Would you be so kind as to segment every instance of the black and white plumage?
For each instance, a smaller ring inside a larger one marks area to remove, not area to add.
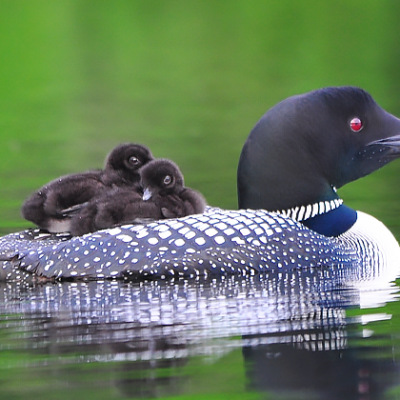
[[[355,255],[347,252],[347,247],[341,243],[332,244],[330,239],[314,233],[299,223],[262,210],[258,211],[243,210],[231,211],[208,208],[204,214],[198,214],[179,219],[168,219],[144,225],[127,225],[61,241],[57,244],[49,236],[49,243],[45,240],[34,242],[35,246],[26,248],[26,244],[31,242],[30,238],[16,236],[15,247],[18,253],[19,267],[38,276],[47,276],[67,279],[94,277],[136,278],[140,276],[155,279],[173,277],[204,277],[225,274],[243,275],[266,271],[272,268],[280,269],[340,264],[353,261]],[[0,249],[4,246],[1,238]]]
[[[236,274],[254,274],[266,271],[285,271],[297,268],[363,265],[378,265],[382,269],[394,265],[397,269],[400,252],[398,244],[388,229],[372,216],[351,209],[343,204],[336,193],[336,188],[368,174],[400,156],[400,120],[380,108],[368,93],[358,88],[343,87],[322,89],[284,100],[266,113],[251,132],[241,154],[238,170],[239,211],[209,208],[202,214],[136,226],[126,225],[66,240],[50,237],[37,240],[25,232],[4,237],[0,240],[1,276],[5,279],[17,279],[22,274],[51,279],[158,278]]]
[[[149,149],[143,145],[127,143],[119,145],[112,150],[106,158],[104,170],[96,170],[63,176],[50,182],[31,195],[23,204],[21,211],[23,217],[28,220],[34,222],[37,226],[50,232],[66,232],[70,231],[71,218],[80,212],[83,204],[99,194],[106,188],[126,186],[135,187],[139,186],[140,177],[138,169],[154,158]]]

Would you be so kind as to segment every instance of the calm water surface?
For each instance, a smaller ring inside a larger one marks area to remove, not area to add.
[[[0,1],[0,228],[2,234],[30,227],[18,214],[22,202],[30,192],[59,175],[102,166],[105,155],[118,143],[134,141],[149,145],[155,156],[171,158],[181,166],[187,185],[202,191],[211,205],[236,209],[236,168],[241,148],[252,126],[268,108],[288,96],[330,85],[355,85],[367,89],[386,110],[400,116],[399,24],[400,2],[351,0],[345,2],[291,1],[137,0],[100,1],[86,0],[37,0],[33,2]],[[103,282],[52,284],[34,287],[0,284],[0,399],[94,399],[157,398],[186,399],[400,399],[399,355],[400,309],[398,298],[397,271],[328,271],[318,270],[240,280],[129,283]],[[378,217],[400,238],[400,160],[339,191],[347,204]],[[372,292],[365,290],[368,282],[376,289]]]
[[[202,282],[198,281],[125,283],[111,282],[67,283],[30,287],[2,283],[0,287],[0,344],[2,375],[0,388],[3,398],[50,398],[159,398],[205,398],[364,399],[400,398],[400,340],[398,318],[395,303],[399,289],[389,282],[396,271],[328,270],[315,269],[287,274],[279,273],[239,280],[233,278]]]

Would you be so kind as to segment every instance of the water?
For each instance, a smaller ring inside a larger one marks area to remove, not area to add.
[[[0,325],[2,364],[1,392],[4,398],[48,398],[155,398],[199,398],[370,399],[399,398],[400,340],[396,313],[397,287],[379,271],[346,270],[338,268],[326,270],[312,269],[285,274],[279,273],[244,279],[232,278],[209,281],[185,281],[128,283],[112,282],[65,283],[33,287],[5,284],[0,285]]]
[[[119,142],[136,141],[149,145],[155,156],[171,158],[181,166],[187,185],[203,192],[210,205],[236,209],[236,169],[240,150],[250,129],[267,109],[285,97],[324,86],[352,84],[367,89],[386,110],[400,116],[399,88],[400,82],[398,41],[400,4],[392,1],[301,2],[285,1],[147,1],[37,0],[33,2],[0,1],[0,141],[0,233],[5,234],[31,226],[18,215],[21,203],[30,192],[59,175],[101,166],[108,151]],[[240,281],[185,282],[126,284],[110,282],[68,283],[30,287],[2,283],[0,306],[0,398],[77,398],[116,399],[120,398],[295,399],[371,399],[400,398],[399,359],[399,305],[396,285],[386,285],[370,295],[358,285],[362,275],[315,271],[287,276],[269,276]],[[339,191],[346,204],[378,217],[400,240],[399,161]]]

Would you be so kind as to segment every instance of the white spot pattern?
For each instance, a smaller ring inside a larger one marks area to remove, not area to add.
[[[21,268],[48,276],[68,277],[79,276],[115,277],[119,279],[125,276],[150,275],[154,277],[207,275],[212,268],[213,273],[234,273],[245,274],[275,268],[285,269],[305,265],[317,265],[325,261],[340,260],[339,256],[326,244],[326,238],[313,233],[292,219],[277,214],[251,210],[229,211],[208,209],[204,214],[173,220],[166,220],[145,225],[132,225],[115,228],[71,239],[67,242],[50,241],[50,246],[46,246],[47,239],[43,238],[26,251],[20,262]],[[321,204],[296,209],[296,215],[311,216]],[[26,241],[21,240],[17,247],[24,249]],[[341,206],[339,201],[333,205]]]

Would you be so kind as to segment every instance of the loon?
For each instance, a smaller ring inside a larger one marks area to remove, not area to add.
[[[110,228],[116,225],[131,222],[146,221],[182,217],[192,214],[196,214],[204,212],[207,203],[201,194],[192,189],[184,187],[184,178],[178,166],[170,160],[164,159],[157,159],[149,162],[140,169],[141,191],[134,187],[120,187],[114,186],[103,191],[88,202],[76,216],[72,217],[70,232],[73,236],[78,236],[101,229]]]
[[[53,280],[96,279],[159,279],[261,274],[285,272],[296,269],[331,268],[372,264],[382,266],[400,262],[400,247],[388,229],[372,216],[345,206],[335,189],[376,170],[400,156],[400,120],[382,109],[366,91],[355,87],[330,87],[295,96],[282,101],[268,111],[255,126],[246,140],[240,157],[237,174],[239,210],[229,210],[207,207],[204,213],[138,225],[124,225],[73,238],[65,238],[30,230],[7,235],[0,239],[0,280],[17,280],[29,276]]]
[[[150,200],[158,206],[159,214],[158,219],[167,218],[175,218],[187,216],[193,214],[200,214],[204,212],[206,206],[206,202],[202,194],[190,188],[184,187],[184,178],[178,166],[170,160],[164,159],[157,159],[150,162],[141,169],[141,185],[144,190],[143,200],[148,201]]]
[[[138,169],[154,158],[149,149],[143,145],[127,143],[119,145],[112,150],[106,158],[104,170],[94,170],[76,174],[65,175],[50,182],[31,195],[24,203],[21,210],[22,216],[26,219],[33,222],[41,228],[53,233],[70,231],[71,218],[80,212],[83,205],[106,188],[113,186],[131,186],[138,187],[140,178]]]

